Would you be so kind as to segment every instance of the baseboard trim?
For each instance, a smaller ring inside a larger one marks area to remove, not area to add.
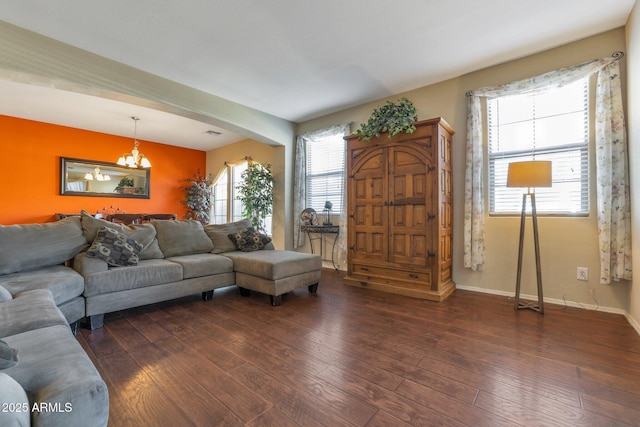
[[[543,300],[551,304],[555,304],[591,310],[623,315],[638,334],[640,335],[640,324],[626,310],[609,307],[578,303],[571,301],[544,297]],[[502,296],[514,298],[514,292],[496,290],[467,286],[456,285],[457,290],[458,289]],[[522,299],[537,300],[537,295],[520,294]]]
[[[625,316],[631,325],[636,331],[640,336],[640,323],[628,313],[626,312],[625,311]]]

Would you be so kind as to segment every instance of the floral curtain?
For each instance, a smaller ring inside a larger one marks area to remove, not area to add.
[[[597,72],[598,76],[598,87],[596,93],[596,153],[599,242],[601,257],[601,284],[610,283],[611,277],[615,280],[631,278],[630,200],[628,182],[626,134],[623,112],[618,59],[624,55],[619,51],[611,57],[594,60],[581,64],[553,71],[531,78],[493,87],[483,88],[468,92],[467,131],[465,191],[464,240],[464,267],[476,270],[485,262],[484,241],[484,195],[482,184],[484,173],[482,115],[480,97],[492,98],[511,95],[540,93],[569,84]]]
[[[612,277],[614,281],[632,278],[631,257],[631,229],[630,196],[628,169],[626,132],[622,105],[622,96],[618,63],[614,62],[602,68],[598,74],[596,96],[599,101],[596,106],[596,146],[597,202],[601,265],[600,283],[609,284]]]
[[[305,209],[306,193],[306,145],[308,141],[323,139],[333,136],[343,137],[349,134],[350,128],[350,124],[340,124],[328,128],[302,134],[297,137],[296,146],[294,170],[294,248],[302,247],[305,243],[305,233],[300,232],[300,213]],[[342,248],[346,249],[346,232],[340,232],[336,245],[339,254],[342,253]],[[344,215],[341,215],[339,220],[340,230],[346,230],[346,224],[344,221]],[[343,206],[345,198],[343,194]],[[344,212],[344,205],[341,211]],[[347,187],[343,186],[343,191]]]
[[[306,191],[306,138],[302,135],[297,137],[295,152],[294,171],[294,201],[293,205],[294,213],[294,248],[296,248],[304,246],[304,233],[301,232],[300,227],[300,213],[305,209]]]

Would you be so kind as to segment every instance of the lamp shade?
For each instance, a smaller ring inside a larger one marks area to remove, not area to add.
[[[552,187],[552,161],[524,161],[522,162],[513,162],[508,165],[507,187]]]

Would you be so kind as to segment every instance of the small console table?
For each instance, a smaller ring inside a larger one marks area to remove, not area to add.
[[[310,243],[312,253],[315,253],[314,242],[315,240],[319,240],[320,249],[319,253],[322,258],[324,254],[323,249],[323,234],[333,234],[334,236],[331,252],[331,261],[334,268],[338,271],[338,268],[335,263],[334,256],[336,243],[339,235],[340,227],[337,225],[301,225],[301,231],[306,232]],[[316,237],[312,237],[312,234],[320,234]]]

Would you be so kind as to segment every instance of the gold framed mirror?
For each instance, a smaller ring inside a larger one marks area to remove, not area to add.
[[[60,195],[77,196],[110,197],[115,198],[150,198],[150,169],[130,168],[121,166],[115,163],[104,162],[89,160],[61,157]]]

